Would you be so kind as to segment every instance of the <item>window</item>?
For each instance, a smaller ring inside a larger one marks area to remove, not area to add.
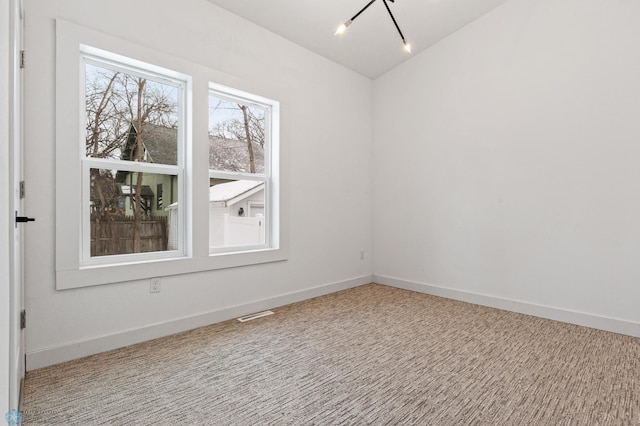
[[[286,188],[281,185],[283,160],[279,132],[279,102],[209,82],[230,77],[198,64],[61,20],[56,20],[56,286],[59,290],[285,260],[287,254]],[[234,77],[234,84],[254,86]]]
[[[270,198],[272,191],[272,163],[271,158],[274,130],[277,126],[273,119],[277,115],[278,103],[270,100],[221,86],[212,84],[210,88],[209,103],[209,247],[212,254],[230,251],[247,250],[257,248],[272,247],[271,233],[273,217],[271,213]]]
[[[152,72],[142,64],[131,66],[123,57],[119,62],[91,53],[92,49],[84,49],[81,59],[84,76],[84,113],[86,128],[81,143],[84,153],[82,160],[83,180],[83,264],[106,263],[152,257],[161,258],[163,252],[182,252],[182,221],[185,216],[180,199],[182,192],[184,169],[184,93],[186,82],[156,70]],[[172,234],[168,229],[170,221],[175,228]],[[170,188],[167,194],[162,193],[164,187]],[[169,215],[179,218],[171,221]],[[163,254],[175,257],[175,253]]]
[[[156,189],[156,197],[157,202],[156,207],[157,210],[163,210],[164,206],[163,199],[163,188],[162,183],[158,183]],[[171,199],[173,198],[172,196]]]

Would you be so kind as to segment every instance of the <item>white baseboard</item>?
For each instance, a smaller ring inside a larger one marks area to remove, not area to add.
[[[592,328],[636,337],[640,337],[640,323],[633,322],[586,313],[573,311],[514,300],[437,286],[380,275],[373,275],[373,282],[394,287],[446,298],[529,315]]]
[[[26,358],[27,371],[33,370],[60,363],[154,339],[232,319],[255,312],[274,308],[370,283],[372,282],[372,276],[368,275],[276,296],[239,305],[218,309],[205,313],[139,328],[116,333],[27,353]]]

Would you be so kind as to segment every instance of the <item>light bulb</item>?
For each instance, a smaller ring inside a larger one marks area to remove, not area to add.
[[[404,45],[404,49],[407,53],[411,53],[411,45],[409,43],[405,42]]]
[[[352,19],[349,20],[341,24],[337,29],[334,35],[340,35],[344,33],[349,25],[352,23]]]

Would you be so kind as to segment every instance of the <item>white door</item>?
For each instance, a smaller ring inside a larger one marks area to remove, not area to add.
[[[11,279],[9,253],[11,244],[9,237],[9,232],[11,216],[9,206],[10,194],[9,183],[10,179],[9,164],[9,103],[8,98],[5,94],[9,84],[9,59],[10,55],[9,4],[7,0],[1,0],[0,8],[0,121],[0,204],[7,206],[0,210],[0,421],[4,420],[4,416],[9,408],[9,363],[10,317],[10,285]]]
[[[10,247],[10,298],[11,304],[10,315],[10,335],[9,408],[14,410],[18,408],[21,383],[25,373],[25,357],[23,331],[21,324],[21,314],[24,305],[23,298],[23,230],[26,223],[18,222],[20,218],[24,218],[23,206],[22,165],[23,158],[22,153],[22,88],[23,84],[21,62],[22,38],[23,23],[22,18],[22,0],[9,0],[10,14],[10,34],[9,105],[10,189],[10,205],[14,214],[10,228],[10,239],[12,243]]]

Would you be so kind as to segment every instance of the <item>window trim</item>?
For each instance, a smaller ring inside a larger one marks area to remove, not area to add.
[[[279,126],[274,137],[278,137],[278,143],[272,145],[273,192],[271,196],[274,213],[277,218],[272,227],[272,248],[229,252],[210,256],[208,248],[208,233],[201,232],[205,223],[208,230],[208,182],[205,177],[208,173],[208,113],[199,109],[206,108],[210,81],[243,89],[250,93],[257,93],[261,91],[254,81],[247,81],[220,71],[107,34],[57,18],[56,23],[56,90],[55,94],[56,130],[56,179],[55,210],[56,290],[62,290],[122,282],[133,282],[154,277],[184,274],[288,260],[289,249],[288,187],[283,185],[287,150],[283,150],[284,145],[280,130],[284,124],[278,115]],[[82,166],[80,159],[84,153],[77,142],[84,131],[84,118],[80,109],[79,92],[82,88],[80,50],[81,45],[112,53],[116,59],[120,56],[147,64],[154,64],[164,69],[172,70],[189,77],[189,86],[185,93],[185,105],[191,106],[185,131],[185,150],[185,168],[190,171],[184,179],[185,214],[187,218],[184,222],[185,250],[184,256],[178,258],[129,261],[116,264],[81,266],[82,253],[81,226]],[[278,98],[277,94],[270,93],[272,98]],[[280,98],[279,114],[283,104]],[[267,91],[274,90],[265,84]]]

